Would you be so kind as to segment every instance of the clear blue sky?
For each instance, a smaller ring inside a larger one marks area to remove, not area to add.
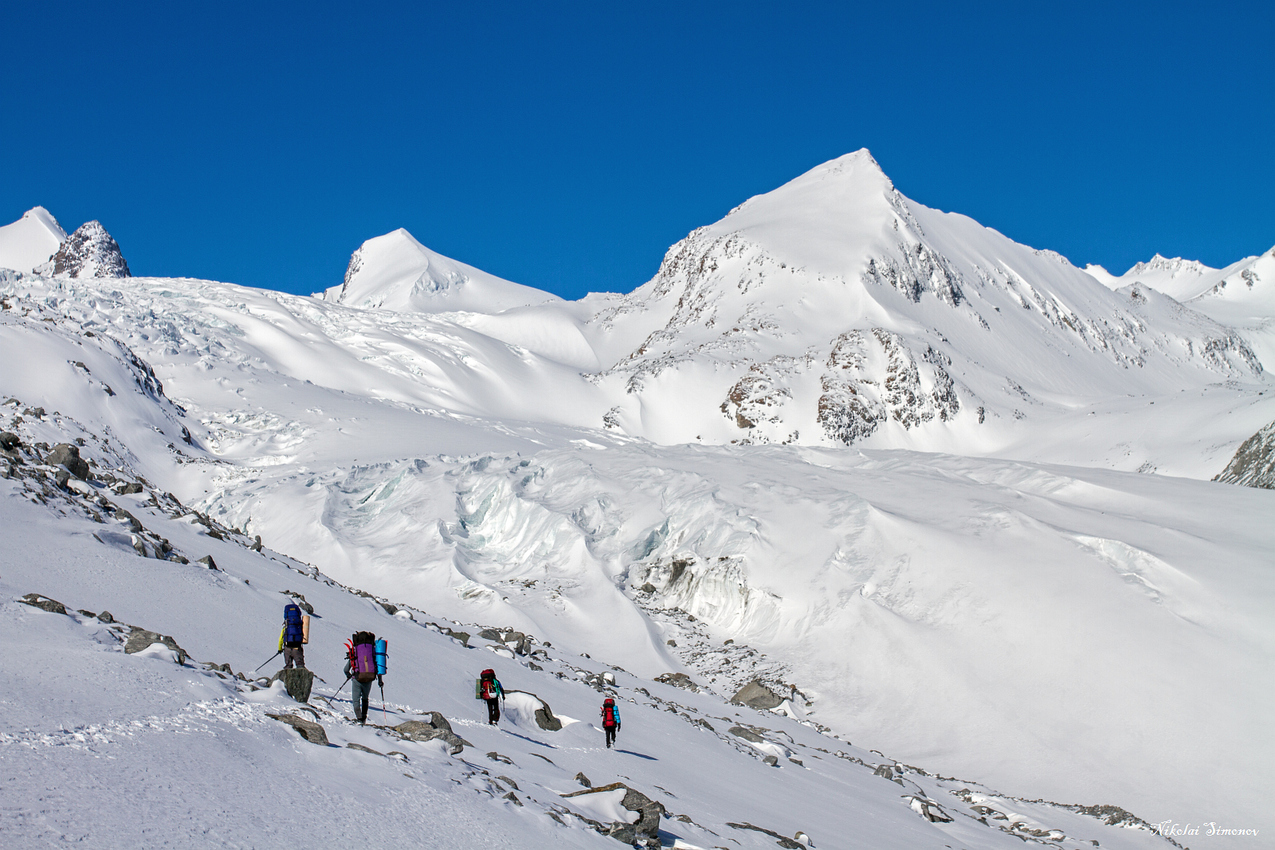
[[[1119,272],[1158,251],[1219,266],[1275,246],[1275,4],[1271,2],[1209,3],[1005,3],[349,3],[91,3],[6,0],[0,18],[4,78],[0,88],[0,221],[9,222],[39,203],[69,229],[96,218],[117,238],[135,274],[204,277],[307,294],[340,282],[350,253],[365,239],[403,226],[430,248],[498,275],[574,298],[590,290],[628,291],[651,277],[669,245],[748,198],[845,152],[867,146],[904,194],[929,206],[969,215],[1019,241]]]

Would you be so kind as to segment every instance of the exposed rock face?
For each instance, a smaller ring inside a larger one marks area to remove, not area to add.
[[[130,271],[117,243],[99,222],[95,220],[84,224],[65,240],[49,262],[35,269],[38,274],[74,278],[122,278],[131,277]]]
[[[266,716],[291,726],[307,741],[326,747],[329,743],[324,728],[319,724],[291,714],[282,715],[267,713]]]
[[[757,680],[753,680],[738,691],[730,701],[761,710],[769,710],[777,707],[782,704],[783,699]]]
[[[272,677],[271,681],[282,681],[289,695],[298,702],[307,703],[310,696],[314,679],[314,673],[304,668],[289,668],[281,670]]]
[[[65,607],[62,603],[35,593],[28,593],[20,601],[26,604],[48,612],[65,615],[67,612]]]
[[[1224,471],[1213,480],[1246,486],[1270,489],[1275,489],[1275,422],[1272,422],[1257,432],[1242,444]]]
[[[90,472],[87,462],[80,457],[79,450],[74,444],[57,444],[46,457],[46,464],[62,466],[72,475],[81,480],[87,480]]]
[[[643,793],[620,782],[610,784],[561,795],[566,798],[613,791],[619,789],[625,789],[625,794],[621,802],[622,808],[639,813],[638,822],[631,824],[614,822],[606,834],[626,844],[640,844],[645,847],[660,848],[659,829],[661,818],[666,811],[661,803],[652,800]]]
[[[656,677],[655,681],[667,684],[693,692],[699,692],[699,688],[687,674],[678,672],[669,672]]]
[[[433,719],[428,722],[415,720],[407,721],[394,727],[394,731],[406,740],[425,741],[440,739],[449,746],[449,750],[452,755],[458,755],[469,743],[452,732],[450,725],[438,712],[432,712],[432,717],[442,721],[439,723]]]
[[[125,645],[124,651],[130,655],[141,651],[155,643],[160,643],[169,649],[175,651],[178,655],[178,664],[184,664],[188,655],[175,641],[172,637],[166,636],[136,627],[130,626],[131,631]]]

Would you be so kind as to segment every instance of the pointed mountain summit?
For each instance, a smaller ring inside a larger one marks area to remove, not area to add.
[[[321,298],[354,307],[400,311],[497,313],[512,308],[561,300],[552,294],[505,280],[434,252],[417,241],[406,229],[400,229],[366,241],[352,255],[342,285],[325,290]]]
[[[610,364],[598,380],[622,382],[625,400],[606,413],[607,426],[662,442],[801,442],[923,448],[946,445],[949,435],[1015,431],[1020,420],[1063,414],[1088,400],[1132,391],[1165,392],[1178,388],[1185,366],[1205,380],[1254,377],[1263,369],[1243,338],[1147,288],[1113,291],[1056,253],[1019,244],[965,216],[934,210],[903,197],[866,149],[816,167],[771,192],[751,198],[711,225],[699,228],[669,249],[654,279],[599,311],[585,330],[602,362]]]
[[[8,268],[24,272],[34,271],[35,267],[48,261],[66,238],[66,233],[53,216],[44,207],[38,206],[26,212],[18,221],[0,228],[0,268]]]
[[[132,276],[117,242],[98,221],[94,220],[84,224],[66,239],[49,261],[36,268],[37,273],[50,276],[79,279],[92,278],[126,278]]]

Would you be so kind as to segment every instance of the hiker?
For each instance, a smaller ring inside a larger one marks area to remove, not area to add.
[[[620,713],[612,698],[606,698],[601,709],[601,715],[606,738],[606,748],[611,748],[615,741],[616,734],[621,725]]]
[[[372,682],[378,682],[383,690],[383,681],[378,671],[375,635],[371,632],[361,631],[355,633],[347,644],[347,659],[344,671],[351,681],[352,693],[352,702],[357,722],[363,725],[366,721]]]
[[[284,670],[294,667],[305,669],[303,645],[309,642],[309,615],[303,615],[299,606],[294,602],[289,602],[284,609],[284,621],[280,637],[279,648],[284,657]]]
[[[489,725],[496,725],[500,717],[500,700],[504,698],[504,692],[500,682],[495,677],[494,669],[487,669],[482,672],[480,677],[476,684],[475,696],[486,701],[488,709]]]

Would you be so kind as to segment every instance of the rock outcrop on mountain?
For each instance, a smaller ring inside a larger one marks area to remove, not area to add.
[[[126,278],[132,276],[118,244],[97,220],[87,222],[66,238],[50,260],[36,269],[37,274],[78,279],[93,278]]]
[[[1257,432],[1242,444],[1224,471],[1213,480],[1246,486],[1270,489],[1275,489],[1275,422],[1272,422]]]

